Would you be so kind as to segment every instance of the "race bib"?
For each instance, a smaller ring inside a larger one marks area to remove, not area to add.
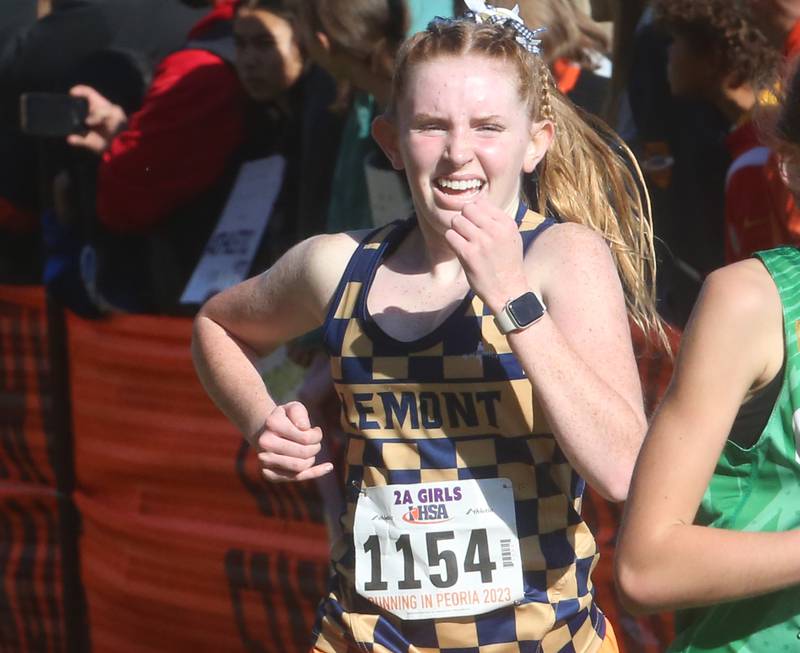
[[[240,169],[223,211],[180,299],[181,304],[200,304],[212,295],[244,280],[256,256],[259,244],[267,226],[283,183],[286,164],[285,158],[278,154],[262,159],[245,162]]]
[[[356,509],[354,526],[356,591],[385,610],[405,620],[474,615],[483,613],[518,602],[524,595],[520,549],[517,537],[512,484],[508,479],[466,480],[366,488],[362,491]]]

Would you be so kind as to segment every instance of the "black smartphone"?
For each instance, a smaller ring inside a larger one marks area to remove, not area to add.
[[[84,98],[76,97],[66,94],[42,93],[25,93],[20,96],[20,126],[23,132],[34,136],[51,137],[66,137],[67,135],[86,132],[85,122],[88,112],[88,101]]]

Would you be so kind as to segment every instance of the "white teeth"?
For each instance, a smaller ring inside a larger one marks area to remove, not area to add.
[[[464,180],[451,180],[442,178],[437,180],[437,184],[442,187],[454,190],[465,190],[479,188],[484,184],[480,179]]]

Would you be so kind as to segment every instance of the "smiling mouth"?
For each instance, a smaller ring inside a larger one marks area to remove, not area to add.
[[[435,180],[435,186],[442,192],[447,195],[462,196],[477,194],[483,187],[485,183],[483,180],[477,178],[469,179],[450,179],[442,177]]]

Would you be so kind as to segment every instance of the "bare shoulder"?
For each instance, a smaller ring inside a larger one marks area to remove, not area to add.
[[[329,304],[352,256],[368,231],[362,230],[335,234],[326,234],[315,236],[304,242],[304,246],[296,253],[299,259],[300,268],[306,277],[309,289],[318,300],[318,305],[323,309]]]
[[[601,234],[581,224],[567,222],[556,224],[548,228],[538,236],[526,253],[525,264],[530,276],[538,280],[541,290],[562,291],[578,284],[596,288],[603,285],[614,287],[619,286],[619,280],[609,246]]]
[[[314,236],[295,245],[288,251],[268,270],[212,297],[202,308],[199,314],[220,324],[260,353],[270,351],[274,346],[318,327],[323,323],[326,312],[348,263],[364,234],[359,232]]]
[[[783,313],[779,293],[770,275],[761,262],[755,259],[748,259],[716,270],[706,278],[683,336],[676,374],[681,377],[685,368],[697,365],[727,369],[731,366],[744,371],[745,392],[757,389],[774,377],[782,366],[784,354],[783,329]],[[730,381],[735,373],[729,370],[727,376]]]
[[[544,258],[548,263],[552,264],[572,262],[573,264],[590,263],[594,261],[594,257],[610,258],[610,250],[604,238],[600,233],[581,224],[569,222],[555,224],[545,230],[538,236],[529,250],[529,254],[536,258]]]
[[[751,325],[782,318],[782,308],[777,288],[771,276],[761,262],[756,259],[748,259],[729,265],[714,271],[706,277],[698,302],[698,308],[703,308],[705,313],[712,312],[720,318],[740,320],[747,320]]]

